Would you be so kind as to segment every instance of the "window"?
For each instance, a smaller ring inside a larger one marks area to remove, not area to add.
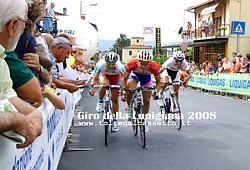
[[[129,55],[132,56],[132,51],[129,51]]]
[[[138,38],[136,41],[138,44],[140,42]]]

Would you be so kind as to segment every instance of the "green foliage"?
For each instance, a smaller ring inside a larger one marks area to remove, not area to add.
[[[113,51],[120,55],[120,61],[122,61],[122,48],[128,46],[130,46],[130,41],[131,41],[129,38],[128,39],[126,34],[120,34],[120,37],[116,40],[115,41],[111,48],[110,47],[110,51]]]

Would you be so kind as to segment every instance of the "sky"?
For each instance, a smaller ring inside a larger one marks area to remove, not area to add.
[[[151,41],[155,40],[155,34],[143,34],[143,27],[161,27],[161,43],[162,45],[181,40],[179,34],[177,33],[180,27],[182,26],[186,27],[188,21],[194,22],[194,14],[187,12],[183,12],[186,8],[200,3],[207,0],[169,0],[165,1],[161,0],[148,1],[142,0],[82,0],[82,13],[86,15],[86,21],[96,24],[98,28],[98,35],[99,39],[116,40],[120,34],[126,34],[128,38],[135,37],[144,37],[146,41]],[[63,12],[63,8],[67,7],[67,14],[72,18],[80,16],[80,0],[48,0],[48,7],[52,1],[55,3],[55,11],[62,13]],[[97,4],[97,6],[90,6],[90,4]]]

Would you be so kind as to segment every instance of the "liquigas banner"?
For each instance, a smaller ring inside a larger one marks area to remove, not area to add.
[[[203,89],[219,91],[237,94],[248,95],[250,95],[250,74],[226,74],[220,73],[222,74],[209,74],[203,75],[197,74],[193,74],[191,79],[188,81],[188,85],[195,87],[203,88]]]

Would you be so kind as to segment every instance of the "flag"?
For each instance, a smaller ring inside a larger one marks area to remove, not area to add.
[[[143,34],[153,34],[153,27],[143,27]]]

